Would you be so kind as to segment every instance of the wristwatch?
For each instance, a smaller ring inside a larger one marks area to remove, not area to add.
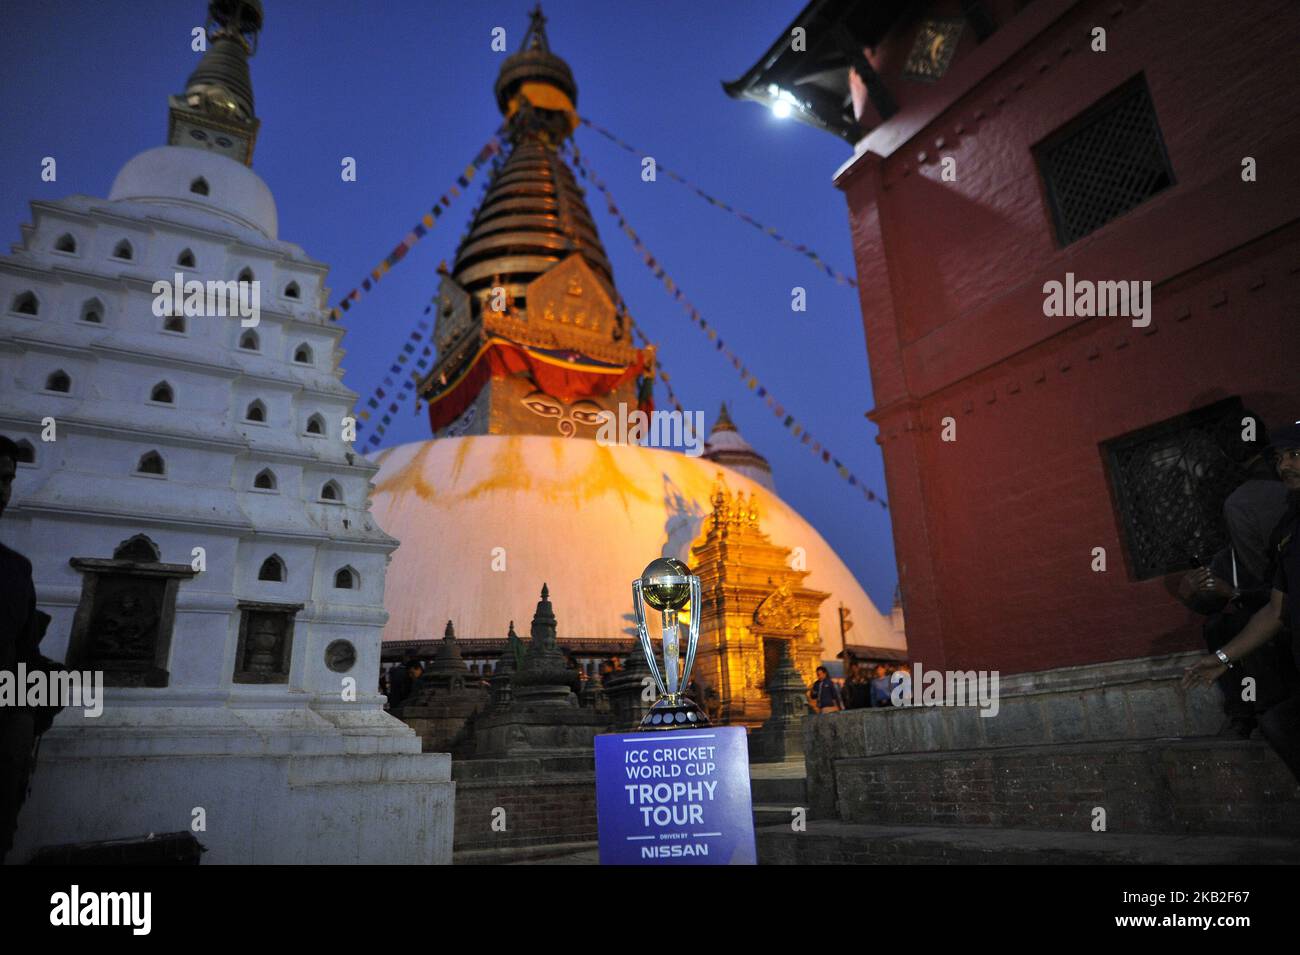
[[[1214,655],[1225,665],[1229,667],[1235,666],[1234,664],[1222,649],[1214,650]]]

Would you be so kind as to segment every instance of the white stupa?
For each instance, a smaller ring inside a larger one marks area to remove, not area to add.
[[[377,685],[386,565],[397,542],[378,527],[368,510],[373,465],[351,450],[343,429],[356,396],[341,384],[339,329],[327,321],[326,267],[277,237],[276,207],[269,189],[249,167],[257,130],[247,67],[263,17],[257,0],[225,0],[210,4],[207,51],[181,96],[171,98],[169,145],[143,152],[120,170],[107,201],[85,196],[32,203],[32,221],[0,268],[0,430],[29,445],[0,534],[32,560],[39,607],[53,617],[42,651],[80,669],[103,671],[109,685],[101,717],[66,709],[45,737],[10,861],[22,862],[43,846],[191,830],[207,850],[205,862],[449,862],[453,805],[449,756],[422,754],[414,732],[384,712]],[[237,317],[155,315],[153,283],[179,272],[188,280],[260,283],[260,322],[251,328]]]

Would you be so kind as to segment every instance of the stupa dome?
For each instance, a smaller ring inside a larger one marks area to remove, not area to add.
[[[904,650],[905,643],[822,536],[774,492],[736,471],[706,459],[672,451],[540,435],[481,435],[443,438],[403,445],[378,453],[372,511],[381,528],[401,541],[388,569],[385,605],[389,613],[384,640],[431,640],[452,619],[460,639],[499,638],[509,621],[531,613],[540,584],[548,583],[562,638],[612,638],[635,633],[631,585],[653,557],[669,556],[691,563],[690,546],[704,534],[712,510],[711,493],[720,473],[731,491],[753,496],[761,515],[761,528],[777,546],[805,549],[808,587],[831,594],[820,608],[820,633],[829,657],[839,651],[839,605],[849,608],[855,625],[850,642]]]
[[[270,239],[276,239],[278,231],[277,207],[270,189],[252,169],[226,156],[204,150],[174,146],[161,146],[140,153],[127,162],[114,180],[108,199],[144,202],[171,207],[171,211],[204,217],[213,217],[253,229]]]

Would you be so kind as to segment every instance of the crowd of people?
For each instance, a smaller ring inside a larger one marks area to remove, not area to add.
[[[818,667],[815,680],[808,692],[810,702],[818,713],[910,704],[911,699],[911,673],[908,664],[888,665],[884,663],[873,664],[850,661],[848,674],[842,684],[836,682],[825,667]]]

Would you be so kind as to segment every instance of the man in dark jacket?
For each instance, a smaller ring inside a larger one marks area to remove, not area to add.
[[[841,691],[845,709],[861,709],[870,707],[870,687],[864,672],[864,665],[854,662],[850,667],[850,675]]]
[[[1223,508],[1231,546],[1220,551],[1206,565],[1186,575],[1179,595],[1192,610],[1207,615],[1203,630],[1209,652],[1214,653],[1239,634],[1259,609],[1269,602],[1271,585],[1270,536],[1288,510],[1288,490],[1279,478],[1273,462],[1274,450],[1262,425],[1257,430],[1257,440],[1246,442],[1234,434],[1230,452],[1241,465],[1246,478],[1228,497]],[[1287,632],[1247,655],[1217,681],[1224,696],[1225,725],[1220,735],[1251,736],[1260,715],[1290,695],[1300,682],[1292,661],[1291,635]],[[1253,684],[1253,699],[1243,699],[1243,682],[1248,676]]]
[[[50,618],[37,609],[30,560],[0,543],[0,669],[16,681],[19,663],[35,668],[45,663],[37,650]],[[11,847],[19,811],[25,799],[32,762],[32,752],[37,731],[34,712],[23,706],[0,706],[0,863]],[[19,447],[7,437],[0,436],[0,518],[10,500],[19,454]]]
[[[809,691],[809,697],[818,713],[838,711],[842,709],[842,702],[839,690],[825,667],[817,667],[816,672],[817,678]]]
[[[1256,612],[1238,635],[1221,648],[1197,661],[1183,676],[1184,687],[1207,685],[1238,664],[1241,659],[1289,628],[1293,636],[1300,632],[1300,427],[1299,423],[1273,432],[1271,444],[1274,451],[1277,472],[1288,492],[1288,511],[1271,536],[1269,552],[1273,569],[1269,602]],[[1272,707],[1260,717],[1259,724],[1265,738],[1300,782],[1300,690],[1296,690],[1282,702]],[[1300,656],[1300,641],[1292,641],[1292,653]]]

